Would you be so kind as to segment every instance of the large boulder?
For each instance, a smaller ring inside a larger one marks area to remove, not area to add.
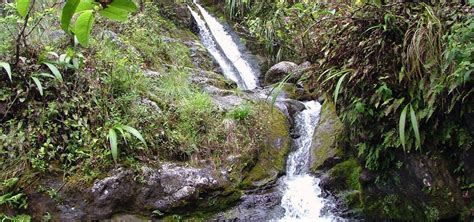
[[[278,63],[270,68],[266,73],[264,77],[264,84],[268,85],[277,83],[283,80],[287,75],[291,74],[291,77],[287,80],[290,82],[295,82],[311,67],[311,63],[307,61],[299,65],[295,64],[295,63],[287,61],[283,61],[283,62]]]
[[[152,168],[143,166],[138,174],[129,169],[119,168],[112,171],[104,179],[96,180],[91,188],[80,189],[64,187],[59,178],[50,180],[45,186],[52,187],[56,190],[60,190],[57,199],[62,201],[57,202],[45,197],[41,198],[42,194],[36,193],[30,194],[30,208],[35,219],[47,213],[51,214],[53,220],[61,221],[78,220],[97,220],[110,218],[114,215],[122,213],[146,215],[151,216],[153,211],[165,213],[178,211],[191,203],[198,205],[201,201],[201,195],[205,193],[209,197],[212,192],[223,193],[225,182],[215,175],[214,171],[210,168],[185,167],[170,163],[165,163],[159,168]]]
[[[273,84],[279,82],[286,76],[294,71],[298,66],[298,65],[292,62],[287,61],[283,61],[283,62],[278,63],[271,67],[266,73],[264,79],[264,83],[268,85]]]

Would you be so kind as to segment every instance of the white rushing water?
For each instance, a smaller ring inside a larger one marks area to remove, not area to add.
[[[258,85],[257,78],[257,74],[248,61],[244,57],[238,46],[234,41],[231,35],[227,32],[222,24],[214,17],[207,12],[202,6],[197,3],[195,3],[199,9],[214,38],[226,56],[231,62],[238,72],[242,81],[242,89],[248,89],[246,90],[255,89]]]
[[[222,70],[225,77],[238,84],[239,87],[245,87],[240,83],[242,82],[237,74],[234,69],[232,65],[226,58],[218,49],[209,30],[206,25],[205,21],[201,18],[199,14],[193,10],[188,5],[188,8],[196,22],[199,29],[199,33],[202,44],[204,45],[211,55],[218,63]]]
[[[340,219],[330,216],[326,216],[322,215],[322,210],[328,202],[328,201],[321,197],[321,190],[319,186],[320,180],[309,173],[310,164],[311,148],[314,131],[319,121],[319,117],[321,106],[318,102],[314,101],[304,102],[306,109],[295,115],[295,131],[299,136],[294,142],[296,150],[289,155],[287,162],[287,174],[280,179],[279,187],[283,193],[281,205],[285,210],[284,216],[276,220],[284,222],[303,221],[339,221]],[[193,1],[199,9],[200,14],[196,12],[188,6],[199,28],[201,41],[206,48],[219,64],[223,71],[225,76],[238,84],[239,88],[244,89],[254,89],[258,86],[256,70],[246,61],[238,46],[234,41],[231,35],[227,32],[222,24],[195,1]]]
[[[283,190],[283,194],[281,206],[285,209],[285,215],[279,221],[333,221],[330,217],[321,216],[321,212],[326,202],[321,196],[321,190],[319,186],[319,179],[309,175],[311,145],[315,128],[319,121],[319,117],[321,106],[318,102],[314,101],[305,102],[306,109],[299,113],[295,117],[295,128],[296,132],[300,137],[295,140],[295,146],[297,149],[289,155],[287,162],[287,175],[282,178]]]

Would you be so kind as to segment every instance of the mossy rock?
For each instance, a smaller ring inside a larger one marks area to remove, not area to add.
[[[328,190],[335,195],[338,199],[342,201],[343,207],[345,209],[349,209],[352,211],[361,211],[361,184],[359,180],[362,170],[362,168],[356,159],[350,159],[335,165],[329,170],[325,176],[323,177],[321,185],[323,189]]]
[[[289,122],[285,115],[277,109],[266,103],[257,104],[257,112],[262,122],[264,122],[264,128],[262,128],[263,141],[255,164],[245,177],[241,184],[241,188],[254,188],[264,186],[275,181],[278,177],[280,175],[284,173],[286,164],[286,158],[290,150],[291,140],[289,133],[290,129]]]
[[[326,100],[322,106],[319,123],[317,127],[313,136],[312,153],[312,162],[311,169],[313,174],[322,169],[326,169],[331,167],[335,164],[341,161],[343,154],[342,148],[338,146],[337,141],[340,137],[343,130],[343,125],[337,116],[334,103],[332,101]]]

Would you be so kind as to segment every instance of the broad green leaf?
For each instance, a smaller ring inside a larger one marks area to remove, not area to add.
[[[17,0],[16,3],[16,7],[17,11],[21,17],[25,17],[28,12],[29,7],[30,3],[30,0]]]
[[[116,160],[117,162],[118,156],[117,137],[117,136],[115,131],[113,128],[109,130],[108,137],[110,145],[112,156],[115,162]]]
[[[36,85],[39,92],[42,97],[43,95],[43,88],[41,83],[39,79],[35,77],[31,77],[33,80],[35,84]]]
[[[51,71],[55,77],[55,78],[61,82],[63,81],[63,80],[62,76],[60,72],[55,65],[51,64],[52,63],[43,62],[43,64],[45,64]]]
[[[419,129],[417,118],[414,110],[411,104],[410,107],[410,115],[411,119],[412,127],[413,128],[416,140],[416,147],[420,149],[421,149],[421,141]]]
[[[137,6],[135,4],[132,0],[114,0],[106,7],[113,7],[125,10],[129,12],[134,12],[138,10]]]
[[[128,18],[128,13],[126,10],[114,7],[110,7],[110,6],[101,11],[100,9],[99,14],[110,19],[118,21],[126,21]]]
[[[407,104],[401,113],[399,121],[399,133],[401,142],[404,150],[406,151],[406,142],[405,133],[406,117],[408,105]]]
[[[9,64],[4,62],[0,62],[0,66],[4,68],[7,73],[8,76],[11,82],[12,82],[12,77],[11,68]]]
[[[347,75],[347,73],[343,75],[343,77],[342,75],[338,81],[337,86],[336,84],[336,88],[334,92],[334,102],[337,103],[337,99],[340,91],[340,88],[344,80]]]
[[[73,16],[80,2],[80,0],[67,0],[67,1],[62,11],[61,18],[61,27],[64,31],[68,33],[69,31],[70,23]]]
[[[93,0],[80,0],[80,2],[75,11],[75,14],[83,12],[89,10],[93,10],[96,5]]]
[[[126,125],[122,125],[121,128],[125,130],[134,136],[138,139],[146,146],[146,143],[144,139],[140,133],[139,131],[132,127]]]
[[[86,11],[85,11],[77,18],[76,23],[74,29],[75,34],[79,43],[84,47],[88,47],[89,43],[90,34],[91,32],[95,17],[94,11],[92,10],[88,10]]]

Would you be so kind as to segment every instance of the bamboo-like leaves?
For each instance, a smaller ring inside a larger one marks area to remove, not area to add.
[[[400,116],[399,123],[399,132],[400,140],[404,150],[406,151],[406,142],[405,133],[406,117],[408,106],[408,104],[402,111]]]
[[[120,133],[125,141],[126,143],[126,137],[129,135],[126,132],[130,134],[141,141],[144,145],[146,147],[147,147],[145,139],[143,137],[139,131],[132,127],[126,125],[118,124],[109,130],[108,134],[108,138],[111,150],[112,156],[115,162],[116,160],[117,162],[119,155],[118,144],[117,131]]]
[[[400,140],[404,150],[406,151],[406,123],[408,108],[410,109],[410,120],[412,128],[414,132],[415,138],[416,143],[415,144],[417,149],[421,149],[421,138],[420,134],[418,121],[416,116],[416,112],[411,104],[407,104],[404,108],[401,113],[399,121],[399,132]]]
[[[53,74],[55,78],[61,82],[63,81],[63,80],[62,76],[60,72],[56,66],[50,63],[45,62],[42,64],[45,64],[50,70]]]
[[[117,139],[117,135],[114,128],[110,129],[108,134],[108,138],[110,145],[112,156],[115,162],[118,158],[118,152]]]
[[[146,143],[144,139],[140,133],[139,131],[132,127],[124,125],[121,125],[120,128],[121,128],[134,136],[138,139],[146,146]]]
[[[336,86],[334,93],[334,103],[337,104],[337,101],[341,86],[344,80],[348,73],[347,73],[343,75],[339,78],[339,79]]]
[[[31,77],[35,84],[41,96],[43,96],[43,88],[40,80],[36,77]]]
[[[92,10],[86,10],[77,18],[76,23],[74,29],[77,39],[82,46],[87,47],[89,44],[90,32],[91,34],[93,24],[95,19],[95,12]]]
[[[4,62],[0,62],[0,67],[3,67],[7,73],[8,76],[11,82],[12,82],[12,77],[11,68],[9,64]]]
[[[419,129],[417,118],[414,110],[412,105],[410,103],[410,115],[412,126],[412,127],[414,131],[416,142],[416,147],[419,149],[421,149],[421,141]]]
[[[16,3],[16,9],[19,15],[24,18],[27,15],[30,3],[30,0],[17,0]]]

